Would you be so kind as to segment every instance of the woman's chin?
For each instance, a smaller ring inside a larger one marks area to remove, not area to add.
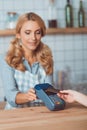
[[[27,48],[32,51],[36,50],[36,47],[32,47],[30,48],[31,47]]]

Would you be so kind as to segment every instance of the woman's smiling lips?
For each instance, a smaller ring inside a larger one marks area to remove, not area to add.
[[[38,42],[28,42],[28,44],[34,45]]]

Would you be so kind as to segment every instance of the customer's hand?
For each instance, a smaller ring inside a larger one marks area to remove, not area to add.
[[[64,90],[60,91],[57,95],[64,100],[69,103],[71,103],[75,101],[75,99],[76,91],[72,90]]]
[[[75,101],[85,106],[86,108],[87,106],[87,95],[84,94],[80,92],[73,90],[64,90],[60,91],[57,95],[64,100],[69,103],[71,103]]]

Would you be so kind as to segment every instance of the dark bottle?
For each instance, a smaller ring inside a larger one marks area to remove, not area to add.
[[[66,27],[73,27],[73,20],[72,7],[70,3],[70,0],[67,0],[67,4],[65,8],[65,17],[66,23]]]
[[[54,0],[50,0],[49,6],[48,9],[48,27],[51,28],[57,28],[57,9],[55,3],[55,1]]]
[[[80,5],[78,13],[78,26],[80,27],[84,27],[85,25],[85,12],[84,12],[82,0],[80,0]]]

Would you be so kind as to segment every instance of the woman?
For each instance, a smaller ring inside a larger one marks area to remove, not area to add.
[[[81,93],[74,90],[63,90],[59,92],[58,95],[58,96],[66,101],[66,102],[71,103],[75,102],[75,101],[85,106],[86,108],[87,106],[87,95],[85,95]]]
[[[1,76],[2,78],[5,95],[7,102],[5,109],[9,109],[13,108],[24,107],[28,102],[35,101],[36,99],[36,97],[34,89],[33,89],[36,84],[41,83],[48,83],[53,84],[53,62],[52,55],[51,51],[49,47],[43,43],[42,43],[41,39],[46,33],[46,28],[44,22],[41,18],[41,17],[34,13],[30,12],[30,13],[23,14],[23,15],[19,17],[16,27],[16,35],[14,39],[11,43],[10,47],[5,57],[1,56],[0,59]]]

